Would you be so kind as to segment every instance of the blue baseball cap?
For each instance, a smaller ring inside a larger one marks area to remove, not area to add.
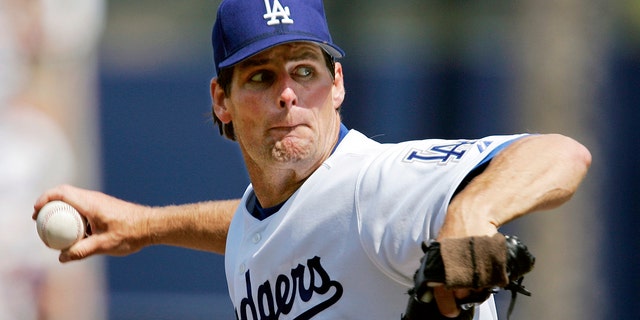
[[[344,51],[333,43],[329,31],[322,0],[224,0],[219,6],[212,34],[212,40],[216,72],[219,73],[220,69],[231,66],[266,49],[285,43],[301,41],[315,42],[334,58],[340,58],[344,56]]]

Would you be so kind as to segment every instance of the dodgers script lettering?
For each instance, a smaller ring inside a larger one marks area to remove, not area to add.
[[[296,308],[298,315],[293,319],[300,320],[310,319],[325,310],[337,302],[343,294],[343,286],[338,282],[332,279],[322,265],[318,256],[307,260],[307,266],[299,265],[291,270],[289,275],[281,274],[277,276],[274,285],[268,280],[263,283],[256,288],[253,288],[249,269],[245,274],[246,288],[246,297],[240,301],[240,305],[236,307],[236,318],[243,320],[271,320],[279,319],[280,315],[287,315],[293,310],[296,303],[301,304]],[[322,298],[312,300],[315,295]]]

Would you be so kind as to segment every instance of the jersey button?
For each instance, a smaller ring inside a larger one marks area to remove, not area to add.
[[[259,233],[255,233],[252,238],[253,243],[256,244],[259,242],[260,242],[261,238],[261,234]]]
[[[246,270],[246,265],[243,263],[239,265],[238,270],[240,274],[244,274]]]

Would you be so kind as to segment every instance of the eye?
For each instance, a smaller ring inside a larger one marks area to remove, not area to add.
[[[261,71],[251,75],[251,76],[249,80],[252,82],[257,83],[262,83],[269,82],[273,80],[273,74],[265,71]]]
[[[313,75],[313,69],[310,67],[299,67],[294,70],[294,74],[297,76],[302,77],[309,77]]]

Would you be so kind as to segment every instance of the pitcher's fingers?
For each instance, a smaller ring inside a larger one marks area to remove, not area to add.
[[[59,257],[59,261],[63,263],[71,261],[81,260],[89,257],[95,254],[103,253],[105,251],[104,246],[105,237],[100,235],[93,235],[79,241],[68,249],[61,251]]]
[[[94,216],[99,213],[99,207],[95,207],[97,203],[102,203],[105,199],[110,200],[112,199],[100,192],[78,188],[70,185],[61,185],[43,193],[36,201],[32,218],[36,219],[39,211],[48,202],[55,200],[60,200],[72,206],[83,216],[89,220],[89,222],[93,224]]]
[[[75,207],[68,198],[68,194],[72,194],[72,191],[77,189],[69,185],[61,185],[46,191],[39,196],[36,201],[34,205],[34,211],[32,215],[32,219],[36,219],[38,213],[43,206],[49,202],[54,200],[58,200],[66,202]]]
[[[440,312],[443,316],[451,318],[455,318],[459,315],[461,311],[458,306],[455,298],[453,290],[447,290],[444,286],[434,287],[434,296]]]

